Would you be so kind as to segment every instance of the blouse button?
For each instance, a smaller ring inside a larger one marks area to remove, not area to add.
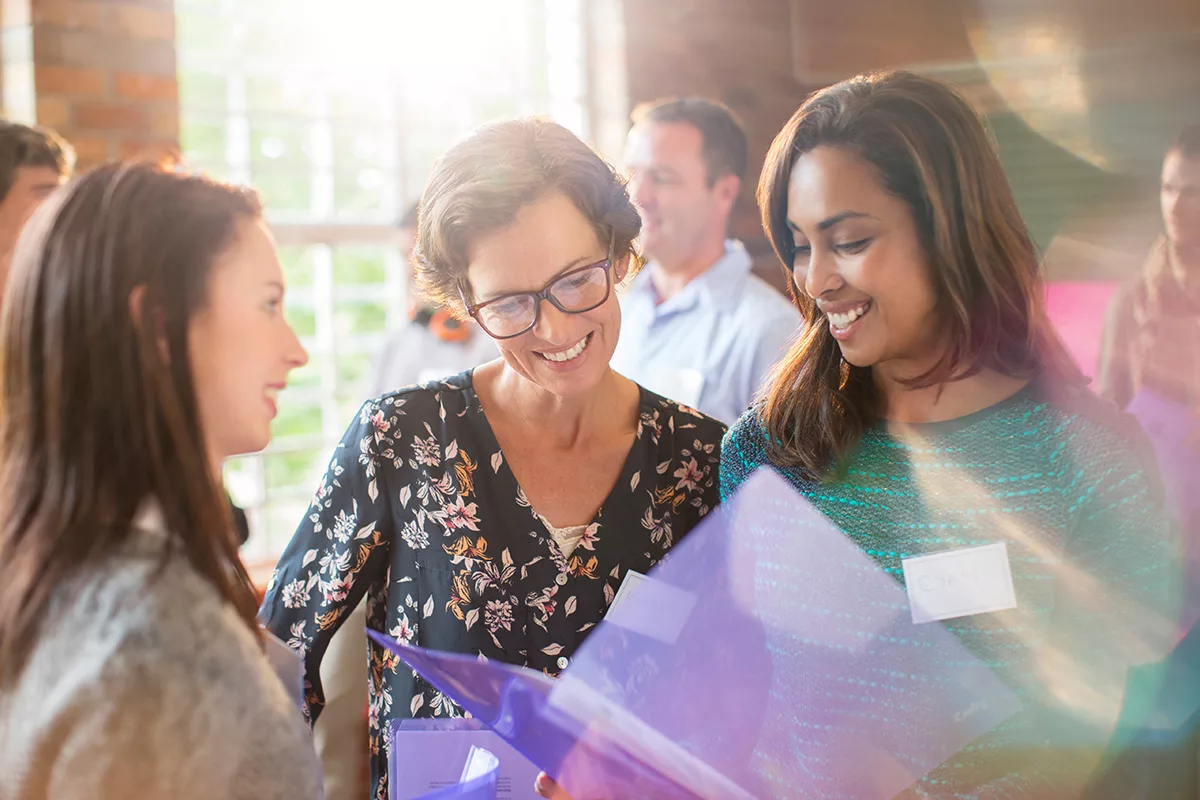
[[[555,579],[556,584],[560,586],[564,586],[568,581],[568,576],[564,573],[560,572]]]
[[[557,660],[557,665],[560,670],[566,669],[569,663],[569,659],[564,656],[560,656]]]

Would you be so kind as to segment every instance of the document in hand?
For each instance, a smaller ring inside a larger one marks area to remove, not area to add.
[[[373,632],[369,634],[558,781],[575,800],[601,800],[630,797],[729,799],[823,797],[890,798],[1019,709],[1015,695],[938,623],[913,624],[905,590],[773,471],[761,469],[726,503],[714,510],[643,580],[616,603],[558,680],[518,667],[407,646]]]

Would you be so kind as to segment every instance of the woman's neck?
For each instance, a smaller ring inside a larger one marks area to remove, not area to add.
[[[1014,377],[987,369],[965,378],[923,388],[910,388],[901,381],[921,373],[907,372],[898,374],[881,364],[873,370],[873,376],[883,398],[883,418],[891,422],[914,423],[942,422],[963,417],[994,405],[1014,395],[1029,383],[1029,378]]]
[[[501,360],[476,368],[473,377],[476,392],[490,417],[498,417],[508,424],[534,432],[557,447],[570,450],[588,439],[603,439],[619,432],[627,432],[631,422],[636,426],[636,411],[640,392],[635,384],[610,369],[592,391],[576,396],[564,397],[553,394],[515,372]]]

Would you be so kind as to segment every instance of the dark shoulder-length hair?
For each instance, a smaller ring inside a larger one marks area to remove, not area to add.
[[[206,306],[213,265],[235,239],[239,222],[258,220],[262,209],[255,193],[147,162],[100,166],[62,189],[35,214],[18,243],[0,318],[0,565],[0,684],[17,678],[55,591],[66,581],[121,551],[133,534],[134,518],[148,499],[156,502],[169,532],[167,557],[184,557],[256,631],[253,587],[239,558],[231,511],[212,465],[198,412],[188,345],[189,322]]]
[[[797,159],[820,146],[844,147],[874,168],[884,189],[907,203],[936,287],[939,322],[949,330],[951,346],[929,370],[908,382],[914,388],[933,386],[968,377],[986,368],[1016,377],[1045,376],[1077,385],[1087,382],[1053,329],[1045,311],[1038,253],[1019,213],[990,134],[967,101],[945,83],[900,70],[857,77],[811,94],[776,137],[766,158],[757,194],[763,224],[790,279],[795,245],[787,221],[788,183]],[[837,343],[813,300],[790,280],[792,294],[807,327],[768,382],[756,407],[768,434],[767,453],[775,464],[798,468],[813,480],[829,477],[867,428],[880,420],[882,401],[869,370],[844,363]]]

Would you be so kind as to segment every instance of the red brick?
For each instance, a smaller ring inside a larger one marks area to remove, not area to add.
[[[172,9],[163,9],[123,4],[112,4],[108,30],[120,36],[141,40],[156,40],[173,41],[175,34],[175,16]]]
[[[151,109],[151,131],[154,136],[178,141],[180,129],[178,105],[172,104],[159,106]]]
[[[87,68],[58,66],[46,64],[36,67],[35,86],[39,94],[54,94],[80,96],[103,96],[107,94],[109,81],[108,73],[103,70]]]
[[[83,169],[103,163],[110,158],[110,150],[109,141],[106,137],[72,136],[70,142],[76,153],[76,162],[77,170]]]
[[[59,131],[70,129],[72,118],[72,102],[66,97],[38,96],[36,100],[37,123]]]
[[[149,119],[145,109],[135,105],[106,102],[78,102],[75,109],[76,126],[83,129],[120,131],[130,133],[149,130]]]
[[[139,101],[176,101],[178,96],[177,83],[174,77],[124,73],[117,73],[115,77],[115,91],[117,96]]]
[[[166,159],[173,160],[179,157],[179,149],[177,143],[172,140],[133,138],[122,141],[119,146],[119,157],[125,159],[135,158],[160,159]]]
[[[95,0],[25,0],[31,5],[31,21],[35,24],[45,24],[69,28],[90,28],[99,29],[103,27],[106,15],[110,10],[109,4]]]

